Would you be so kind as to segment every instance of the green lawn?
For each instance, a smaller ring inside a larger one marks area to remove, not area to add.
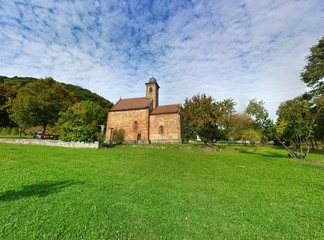
[[[215,152],[198,149],[153,149],[126,147],[118,147],[107,149],[68,149],[53,147],[0,144],[0,239],[324,239],[324,155],[310,155],[311,162],[295,161],[288,159],[286,151],[268,148],[259,148],[255,151],[229,151]]]

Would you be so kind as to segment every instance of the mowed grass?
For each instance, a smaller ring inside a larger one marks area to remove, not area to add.
[[[319,154],[309,156],[318,163],[312,164],[287,159],[286,151],[268,148],[259,148],[255,151],[210,152],[197,149],[152,149],[125,147],[118,147],[107,149],[70,149],[40,146],[0,144],[0,239],[324,239],[324,169],[320,162],[324,156]]]

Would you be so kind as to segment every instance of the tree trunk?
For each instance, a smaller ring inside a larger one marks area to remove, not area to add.
[[[24,127],[19,127],[19,135],[20,139],[22,136],[23,130],[24,132]]]
[[[275,135],[276,140],[277,139],[280,144],[282,144],[283,147],[288,151],[290,156],[294,158],[297,158],[296,154],[292,151],[283,143],[279,137]]]

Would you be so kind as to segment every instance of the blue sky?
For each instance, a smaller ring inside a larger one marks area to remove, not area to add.
[[[11,76],[52,77],[58,81],[82,86],[114,102],[121,98],[141,97],[145,95],[145,84],[152,75],[156,78],[160,86],[160,104],[183,103],[186,97],[190,98],[196,93],[206,93],[218,101],[233,97],[238,112],[243,111],[249,100],[254,98],[265,101],[265,105],[273,119],[280,103],[307,91],[306,85],[300,81],[300,73],[306,63],[305,58],[309,53],[309,48],[317,43],[324,32],[324,5],[322,0],[255,0],[245,1],[229,0],[219,1],[213,0],[189,1],[179,0],[169,1],[75,0],[71,1],[65,0],[2,0],[0,4],[0,75]]]

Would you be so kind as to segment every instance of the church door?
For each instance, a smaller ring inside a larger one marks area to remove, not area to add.
[[[141,134],[138,134],[137,137],[137,142],[141,141]]]

